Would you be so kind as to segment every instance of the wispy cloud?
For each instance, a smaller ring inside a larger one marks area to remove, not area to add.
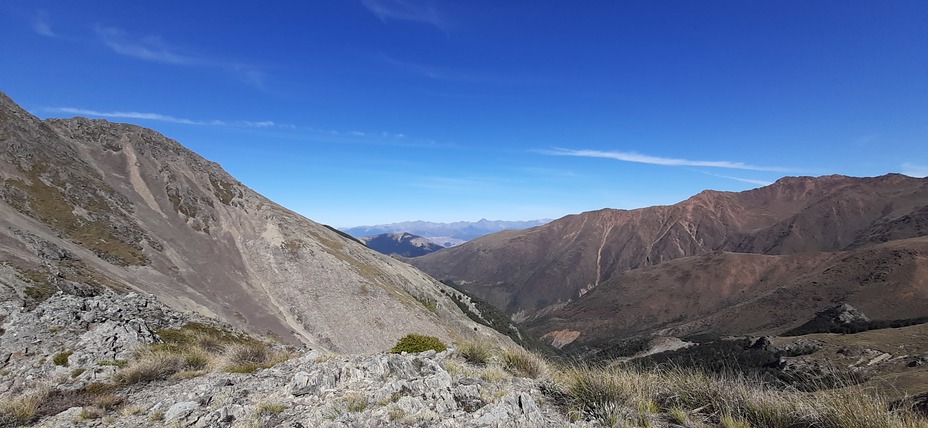
[[[388,131],[372,131],[319,129],[310,127],[296,128],[303,132],[298,133],[298,138],[303,138],[308,140],[340,144],[358,144],[408,148],[441,149],[458,148],[457,144],[413,137],[405,133]]]
[[[375,15],[383,22],[390,20],[407,21],[423,23],[431,25],[441,30],[446,30],[449,24],[446,18],[429,2],[421,0],[361,0],[362,5],[369,11]]]
[[[386,55],[382,55],[383,60],[392,65],[406,72],[437,80],[441,80],[463,82],[482,82],[487,83],[500,82],[503,80],[494,77],[473,72],[467,71],[457,70],[449,68],[403,61],[397,59]]]
[[[34,32],[40,35],[48,37],[57,37],[54,31],[53,31],[49,22],[48,14],[45,10],[37,11],[32,21],[32,28]]]
[[[120,28],[112,27],[97,26],[95,30],[98,37],[102,43],[118,54],[141,60],[181,66],[194,66],[218,68],[235,75],[243,82],[256,87],[262,88],[265,80],[265,73],[255,66],[237,62],[220,61],[203,56],[183,52],[165,42],[161,37],[152,35],[139,38],[131,36]]]
[[[190,125],[227,126],[262,128],[294,128],[294,125],[280,124],[271,121],[234,121],[212,120],[195,120],[156,113],[138,112],[122,112],[118,111],[110,112],[103,112],[87,109],[67,107],[57,107],[55,108],[47,108],[46,111],[53,112],[87,116],[107,118],[112,119],[130,119],[149,120]]]
[[[762,180],[738,177],[722,175],[716,175],[719,177],[747,183],[760,185],[765,186],[773,184],[773,182]]]
[[[742,182],[747,183],[760,185],[764,186],[768,185],[773,184],[773,182],[764,180],[755,179],[725,175],[715,174],[704,171],[692,170],[698,172],[715,177],[728,179]]]
[[[97,35],[104,44],[119,54],[143,60],[178,65],[197,65],[203,62],[194,57],[177,53],[158,36],[148,36],[141,39],[132,39],[123,30],[112,27],[103,27],[97,26],[96,31]]]
[[[600,158],[611,159],[628,162],[668,166],[690,166],[733,169],[760,171],[789,171],[788,168],[751,165],[742,162],[730,161],[708,161],[661,157],[631,152],[565,149],[561,148],[555,148],[550,150],[539,150],[538,152],[543,154],[559,156],[566,156]]]
[[[225,120],[198,120],[158,113],[129,111],[101,111],[83,108],[65,107],[42,108],[42,110],[51,113],[55,113],[112,119],[146,120],[197,126],[216,126],[271,129],[285,132],[279,137],[305,141],[312,141],[339,144],[358,144],[410,148],[443,149],[458,147],[454,144],[438,142],[433,140],[410,137],[404,133],[388,131],[371,131],[322,129],[275,122],[267,120],[261,121],[239,120],[235,121]]]
[[[312,128],[307,128],[307,130],[317,133],[326,134],[334,136],[359,137],[372,137],[383,138],[402,139],[406,137],[406,134],[386,131],[360,131],[354,130],[348,131],[328,130],[324,130]]]
[[[901,165],[902,168],[901,173],[913,177],[928,177],[928,165],[924,164],[917,164],[906,162]]]

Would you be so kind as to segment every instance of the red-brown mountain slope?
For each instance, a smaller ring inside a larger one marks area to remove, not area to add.
[[[902,242],[900,251],[924,242],[899,240],[928,235],[928,180],[891,174],[879,177],[861,178],[838,176],[783,178],[772,185],[744,192],[704,191],[678,204],[631,210],[607,209],[568,216],[537,228],[493,234],[413,260],[414,265],[438,278],[453,280],[463,288],[512,313],[517,321],[544,316],[550,331],[555,325],[568,328],[578,313],[595,314],[590,317],[622,319],[615,327],[628,334],[704,321],[726,327],[722,320],[735,304],[757,311],[757,307],[743,304],[746,299],[756,298],[777,305],[797,305],[797,316],[819,310],[841,296],[861,295],[844,291],[826,290],[810,294],[812,281],[823,284],[818,272],[835,263],[833,269],[852,269],[850,264],[835,262],[843,257],[859,257],[861,267],[874,261],[874,245],[889,241]],[[794,316],[778,321],[760,320],[749,328],[755,330],[788,325]],[[762,295],[783,296],[794,292],[795,298],[760,299]],[[633,308],[638,320],[628,317],[628,308]],[[624,302],[618,307],[608,306],[612,300]],[[530,324],[539,332],[541,319]],[[731,324],[744,325],[740,317]],[[925,254],[916,249],[918,261]],[[554,314],[566,320],[554,322]],[[602,284],[609,287],[590,292]],[[858,303],[862,307],[879,306]]]

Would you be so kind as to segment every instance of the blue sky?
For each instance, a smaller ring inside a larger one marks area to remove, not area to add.
[[[438,221],[551,218],[604,207],[627,208],[674,203],[704,189],[739,191],[763,185],[786,175],[840,174],[870,176],[893,172],[926,176],[928,167],[928,1],[521,1],[357,0],[241,2],[175,1],[148,2],[48,1],[0,2],[0,89],[39,117],[99,117],[151,127],[217,162],[250,187],[312,219],[340,227],[410,220]]]

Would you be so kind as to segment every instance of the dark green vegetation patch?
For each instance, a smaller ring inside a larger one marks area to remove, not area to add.
[[[810,391],[857,384],[866,380],[859,374],[848,371],[844,372],[813,367],[803,371],[785,370],[781,363],[781,357],[792,357],[810,354],[818,348],[801,347],[791,350],[780,350],[762,346],[758,346],[759,342],[744,338],[716,340],[697,344],[693,346],[672,351],[662,352],[627,362],[629,366],[650,371],[662,367],[674,367],[697,370],[715,374],[753,377],[768,382],[772,385],[788,386],[799,390]]]
[[[403,353],[401,352],[418,353],[433,350],[440,352],[445,350],[448,347],[436,337],[417,334],[413,333],[414,334],[408,334],[399,340],[390,351],[392,353]]]
[[[808,334],[819,333],[853,334],[873,330],[892,328],[898,328],[921,324],[928,323],[928,317],[923,317],[893,320],[856,321],[842,324],[834,321],[825,317],[817,317],[800,326],[786,332],[781,336],[799,336]]]
[[[446,279],[441,282],[468,297],[474,305],[479,314],[472,311],[469,306],[461,297],[454,293],[446,293],[459,308],[463,312],[473,321],[491,328],[507,336],[524,348],[552,357],[561,355],[559,350],[529,335],[522,335],[505,313],[485,301],[462,290],[453,281]]]

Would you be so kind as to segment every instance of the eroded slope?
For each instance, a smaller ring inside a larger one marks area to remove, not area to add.
[[[57,290],[89,294],[102,287],[151,293],[174,308],[215,316],[252,331],[340,352],[385,350],[404,334],[412,331],[444,337],[476,334],[473,325],[444,294],[452,292],[410,266],[378,254],[268,200],[234,179],[218,166],[156,132],[136,126],[81,118],[39,120],[18,107],[4,95],[0,95],[0,255],[7,280],[3,282],[3,298],[36,302]]]

